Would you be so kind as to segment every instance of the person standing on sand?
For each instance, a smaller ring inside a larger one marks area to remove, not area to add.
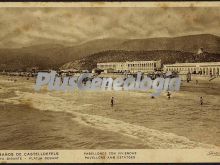
[[[202,107],[203,103],[203,97],[200,97],[200,104]]]
[[[114,105],[114,97],[112,97],[111,100],[111,107],[115,106]]]
[[[168,99],[170,99],[171,93],[169,92],[167,93]]]

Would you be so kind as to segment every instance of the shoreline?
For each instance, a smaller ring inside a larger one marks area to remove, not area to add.
[[[64,112],[44,111],[34,109],[25,105],[6,105],[2,105],[0,101],[1,116],[0,117],[0,127],[2,131],[0,138],[0,150],[32,150],[63,149],[116,149],[120,148],[127,149],[135,149],[137,148],[142,149],[143,146],[138,140],[107,131],[104,131],[85,126],[73,121],[72,118],[74,117],[72,114]],[[108,143],[112,143],[112,141],[115,141],[114,147],[109,147]],[[86,132],[87,135],[84,136],[81,132]],[[143,147],[150,149],[149,145]],[[17,114],[13,117],[12,113]],[[112,140],[104,140],[109,138]],[[18,107],[23,108],[18,110]],[[92,137],[88,136],[92,134]],[[1,108],[5,106],[5,108]]]
[[[117,120],[134,125],[141,126],[151,129],[173,133],[179,136],[184,136],[194,141],[212,144],[219,146],[220,142],[219,139],[213,139],[214,132],[216,131],[216,137],[219,130],[217,123],[216,123],[219,115],[217,97],[214,101],[213,99],[217,95],[206,95],[212,99],[203,106],[203,110],[196,108],[195,100],[199,93],[195,93],[192,96],[192,92],[181,91],[172,95],[170,101],[167,101],[166,95],[164,94],[155,99],[150,99],[148,96],[146,101],[146,93],[142,92],[127,92],[123,91],[119,92],[98,92],[98,96],[96,92],[76,92],[75,95],[68,93],[43,91],[39,93],[33,93],[32,88],[31,81],[27,80],[22,83],[19,81],[10,83],[6,85],[8,90],[12,92],[9,97],[4,99],[9,100],[8,105],[13,106],[12,101],[18,101],[32,108],[35,107],[41,109],[39,113],[44,113],[49,110],[51,114],[67,113],[68,117],[72,116],[65,110],[73,110],[73,115],[78,113],[82,114],[82,119],[87,115],[97,115],[101,117],[100,121],[104,119],[115,119],[111,122],[117,122]],[[143,149],[144,147],[149,148],[153,147],[145,144],[139,144],[135,138],[130,138],[123,135],[120,131],[112,133],[113,132],[106,129],[108,125],[103,125],[103,128],[91,128],[92,124],[96,124],[98,122],[97,118],[92,118],[86,121],[90,126],[83,126],[80,123],[80,127],[86,130],[94,129],[102,132],[106,135],[106,139],[111,141],[106,144],[96,144],[96,146],[108,148],[112,148],[117,142],[118,137],[121,137],[121,148],[139,148]],[[112,94],[115,95],[117,100],[116,105],[112,109],[106,99],[110,98]],[[74,126],[75,121],[69,118],[69,125],[72,125],[76,129]],[[204,129],[209,132],[207,137],[202,136]],[[120,124],[116,126],[123,130],[123,126]],[[86,131],[80,131],[84,138]],[[66,124],[66,119],[62,118],[60,119]],[[183,102],[180,100],[184,98],[187,102]],[[2,96],[7,96],[4,92]],[[95,131],[91,131],[90,136]],[[213,103],[217,103],[217,105],[212,105]],[[17,96],[13,98],[13,94]],[[20,104],[16,104],[14,108]],[[156,109],[155,105],[159,106]],[[188,106],[193,104],[193,107]],[[1,95],[1,88],[0,90],[0,97]],[[181,106],[183,108],[179,110]],[[109,124],[115,124],[110,122]],[[87,141],[91,141],[88,138]],[[58,113],[55,109],[59,111]]]

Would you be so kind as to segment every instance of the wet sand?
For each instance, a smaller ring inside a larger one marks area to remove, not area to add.
[[[171,100],[167,100],[165,92],[157,98],[153,99],[149,98],[149,93],[141,92],[127,92],[123,91],[115,92],[88,92],[76,91],[72,93],[53,92],[43,91],[37,93],[33,91],[34,80],[30,80],[20,79],[16,82],[8,82],[7,77],[0,77],[0,96],[2,99],[0,102],[0,110],[2,113],[0,123],[0,127],[3,133],[0,137],[0,148],[5,149],[98,149],[137,148],[141,149],[158,148],[210,148],[220,146],[220,125],[219,121],[220,115],[220,97],[219,93],[220,85],[218,81],[209,82],[205,81],[200,81],[197,85],[193,82],[182,84],[180,93],[172,93]],[[115,106],[111,108],[110,103],[111,96],[115,96]],[[200,107],[199,102],[199,96],[204,96],[204,105]]]
[[[101,149],[116,148],[140,148],[144,145],[138,141],[119,134],[106,131],[102,131],[97,129],[92,129],[79,124],[70,119],[75,116],[68,113],[45,111],[39,111],[25,105],[18,105],[0,104],[1,115],[0,118],[0,127],[1,131],[0,140],[0,148],[1,150],[34,149],[93,149],[97,148]],[[147,148],[149,146],[143,146]]]

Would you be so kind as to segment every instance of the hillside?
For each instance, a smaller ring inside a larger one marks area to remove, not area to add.
[[[118,45],[123,42],[124,42],[124,40],[116,39],[108,39],[104,40],[95,40],[88,42],[84,43],[80,45],[70,47],[64,46],[60,44],[43,44],[26,47],[21,48],[9,49],[0,49],[0,70],[15,70],[20,69],[24,70],[29,67],[33,67],[36,66],[40,68],[41,69],[56,69],[63,65],[64,64],[70,61],[79,59],[97,52],[105,50],[112,49],[117,45]]]
[[[126,52],[150,52],[154,54],[159,51],[160,52],[171,52],[173,57],[168,59],[176,58],[177,55],[177,62],[180,52],[189,52],[184,54],[182,53],[182,57],[186,58],[185,57],[186,54],[191,54],[196,53],[198,49],[202,47],[204,50],[210,54],[220,54],[220,37],[208,34],[202,34],[200,35],[194,35],[178,37],[170,38],[159,38],[137,39],[122,39],[112,38],[92,40],[81,44],[72,46],[68,46],[65,44],[54,42],[45,44],[45,43],[30,46],[21,48],[7,49],[0,49],[0,70],[13,70],[22,69],[24,70],[28,67],[32,67],[36,66],[42,69],[56,69],[68,62],[73,61],[76,63],[80,60],[80,63],[87,57],[92,59],[92,56],[100,52],[102,54],[108,52],[107,50]],[[137,56],[137,59],[151,59],[156,57],[149,54],[145,54],[144,57],[138,57],[141,56],[134,53],[130,53],[133,55],[129,55],[129,59],[136,58],[131,56]],[[123,57],[114,57],[117,55],[112,55],[114,60],[120,59]],[[163,55],[166,56],[171,54],[168,53]],[[209,61],[209,56],[205,58]],[[107,58],[110,60],[112,58]],[[121,55],[119,52],[119,56]]]
[[[103,39],[93,40],[76,46],[70,47],[64,49],[63,52],[67,57],[72,57],[75,59],[79,59],[86,56],[99,52],[107,50],[115,50],[138,51],[149,51],[160,50],[181,51],[186,52],[197,53],[197,52],[199,48],[203,48],[206,52],[215,53],[219,53],[220,55],[220,37],[214,35],[206,34],[203,34],[199,35],[193,35],[185,36],[170,38],[159,38],[137,39],[111,39],[113,38]]]
[[[180,51],[196,53],[199,48],[204,48],[205,51],[212,53],[220,53],[220,37],[213,35],[207,34],[204,34],[200,35],[193,35],[185,36],[170,38],[158,38],[140,39],[136,39],[125,41],[120,47],[121,50],[144,50],[148,51],[155,50],[167,50]]]
[[[13,70],[20,69],[25,70],[26,68],[31,67],[37,66],[41,68],[41,69],[48,68],[57,68],[61,65],[68,61],[67,60],[63,60],[63,58],[59,52],[61,52],[64,47],[61,45],[53,45],[49,44],[51,45],[40,45],[22,48],[14,49],[0,49],[0,70],[5,70],[3,69],[9,70]],[[61,57],[62,57],[62,58],[58,58]]]
[[[179,62],[197,62],[220,61],[220,54],[207,53],[207,52],[198,55],[193,53],[180,51],[161,50],[153,51],[134,51],[114,50],[108,50],[110,51],[105,51],[94,54],[91,55],[81,59],[82,60],[78,60],[70,62],[62,66],[61,69],[75,68],[76,69],[87,69],[92,70],[90,69],[96,68],[96,64],[100,62],[123,62],[127,61],[152,60],[159,60],[161,59],[162,64],[165,64]]]

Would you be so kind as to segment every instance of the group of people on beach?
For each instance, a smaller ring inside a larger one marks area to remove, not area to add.
[[[111,102],[110,100],[111,104],[111,107],[113,107],[115,102],[114,97],[111,97]],[[171,97],[171,94],[168,90],[167,97],[169,101]],[[200,100],[200,104],[202,107],[203,103],[203,97],[201,95]],[[154,96],[150,97],[153,98],[154,98]]]
[[[110,103],[111,107],[113,107],[115,103],[115,101],[114,97],[111,97]],[[9,76],[8,81],[12,81],[16,82],[18,80],[14,78],[14,80],[11,76],[10,78]],[[204,104],[202,95],[200,98],[200,105],[202,106]],[[168,90],[167,95],[168,100],[172,99],[171,98],[171,94]],[[196,84],[198,84],[198,80],[196,80]],[[153,99],[156,97],[152,96],[151,98]],[[28,77],[27,81],[29,79]]]

